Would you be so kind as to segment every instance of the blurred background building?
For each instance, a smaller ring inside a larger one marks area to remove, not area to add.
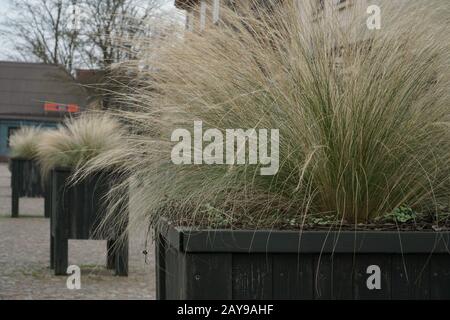
[[[8,160],[9,146],[9,138],[13,132],[22,126],[54,127],[65,117],[73,115],[84,110],[86,106],[88,95],[86,91],[64,68],[57,65],[38,63],[10,62],[0,62],[0,161]]]

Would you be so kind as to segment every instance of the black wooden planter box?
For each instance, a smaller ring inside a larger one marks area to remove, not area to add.
[[[104,203],[106,192],[115,184],[113,176],[104,173],[100,173],[90,176],[77,184],[68,183],[71,172],[69,168],[57,168],[51,171],[51,221],[51,245],[50,252],[51,260],[50,264],[56,275],[66,275],[68,264],[68,239],[89,240],[107,240],[107,267],[115,270],[117,276],[128,276],[128,238],[125,224],[111,226],[100,234],[97,229],[106,212]],[[128,214],[128,208],[121,208],[121,214]]]
[[[35,198],[44,197],[45,199],[45,203],[44,216],[50,218],[49,199],[46,195],[47,185],[42,179],[39,164],[33,160],[17,158],[13,158],[10,160],[11,180],[11,187],[12,191],[11,198],[11,216],[15,218],[19,216],[19,197],[26,197]]]
[[[157,299],[347,299],[450,299],[450,234],[446,232],[333,232],[311,231],[301,233],[288,231],[255,231],[205,230],[197,231],[189,228],[175,227],[162,220],[156,231]]]

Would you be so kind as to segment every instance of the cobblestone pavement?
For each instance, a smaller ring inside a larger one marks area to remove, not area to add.
[[[155,282],[153,249],[148,247],[149,255],[146,263],[142,252],[145,248],[144,234],[131,234],[130,240],[129,277],[115,277],[112,271],[106,269],[106,241],[85,241],[73,240],[69,241],[69,265],[74,264],[81,267],[81,290],[69,290],[66,285],[67,277],[63,276],[55,276],[49,268],[49,220],[43,217],[43,199],[20,199],[20,218],[14,220],[10,216],[10,174],[6,164],[0,164],[0,299],[155,299]]]

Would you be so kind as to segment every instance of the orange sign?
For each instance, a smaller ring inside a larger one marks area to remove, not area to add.
[[[76,113],[80,111],[80,107],[78,105],[74,104],[63,104],[46,102],[44,106],[44,110],[46,111],[53,112],[63,112]]]

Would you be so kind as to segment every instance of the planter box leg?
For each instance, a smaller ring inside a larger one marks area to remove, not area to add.
[[[165,266],[165,248],[166,244],[163,236],[159,235],[155,242],[155,256],[156,268],[155,272],[156,278],[156,300],[166,300],[165,286],[166,282],[165,271],[166,267]]]
[[[68,239],[66,238],[61,238],[55,237],[54,246],[54,265],[55,275],[66,275],[67,273],[68,261]]]
[[[115,243],[115,274],[118,276],[128,276],[128,252],[129,240],[127,228],[128,224],[128,203],[126,208],[122,208],[121,212],[125,212],[123,213],[126,214],[126,221],[117,228],[116,233],[120,239]]]
[[[69,176],[69,172],[59,171],[55,171],[52,176],[52,217],[51,221],[54,232],[53,250],[54,254],[54,263],[55,275],[66,275],[68,264],[68,248],[70,205],[70,188],[66,186],[66,182]]]
[[[52,236],[50,236],[50,269],[54,269],[55,267],[54,250],[54,237]]]
[[[50,218],[51,208],[51,198],[49,193],[50,193],[49,191],[45,191],[44,198],[44,217],[46,218]]]
[[[21,162],[14,160],[11,163],[11,187],[12,191],[11,198],[11,214],[12,218],[17,218],[19,215],[19,191],[21,184],[22,175],[21,170]]]
[[[18,191],[17,189],[13,187],[12,192],[12,198],[11,196],[12,201],[11,205],[12,211],[12,218],[18,218],[19,212],[19,198]]]
[[[52,173],[51,171],[49,175],[50,176],[45,179],[44,188],[44,214],[45,218],[49,218],[51,217],[52,207],[52,179],[51,177]]]
[[[115,272],[117,276],[128,276],[128,236],[124,236],[123,240],[122,238],[117,244],[115,257]]]
[[[116,261],[115,255],[116,257],[115,250],[116,248],[114,247],[115,241],[113,240],[107,240],[107,269],[115,269],[115,259]]]

